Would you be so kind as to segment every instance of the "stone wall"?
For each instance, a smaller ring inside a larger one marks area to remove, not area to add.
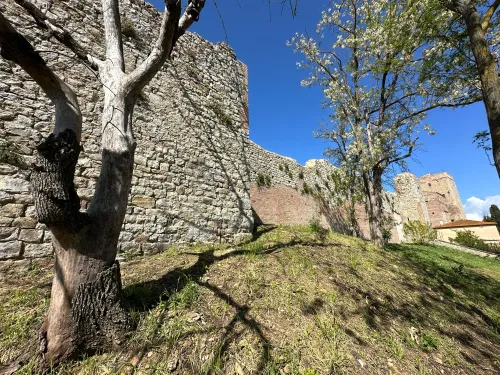
[[[254,211],[256,223],[270,224],[297,225],[307,225],[313,220],[319,220],[324,227],[341,233],[352,234],[351,229],[347,221],[346,208],[347,203],[336,188],[332,174],[336,168],[324,160],[309,160],[304,167],[293,159],[268,151],[251,142],[247,151],[251,174],[251,204]],[[394,221],[400,223],[400,215],[396,210],[397,198],[395,194],[385,192],[384,197],[384,210]],[[368,219],[364,205],[358,203],[355,208],[360,231],[363,238],[370,239]],[[401,242],[402,234],[395,225],[391,232],[391,240],[395,242]]]
[[[293,159],[267,151],[251,142],[246,152],[250,168],[251,192],[251,203],[257,223],[270,224],[284,224],[307,225],[314,219],[319,219],[323,226],[338,232],[350,234],[350,228],[346,219],[346,205],[332,181],[331,174],[336,169],[324,160],[310,160],[303,167]],[[433,218],[438,216],[452,219],[459,218],[459,214],[452,216],[449,212],[464,212],[452,177],[448,174],[426,175],[420,179],[411,173],[402,173],[394,177],[395,192],[384,192],[384,211],[394,224],[391,229],[391,242],[400,242],[405,241],[403,226],[406,221],[414,220],[434,224]],[[355,208],[361,234],[366,240],[370,238],[368,218],[364,205],[358,204]],[[436,191],[424,188],[423,184],[429,178],[440,183],[435,186]],[[445,199],[441,193],[445,188],[450,199]],[[433,198],[436,193],[442,199]]]
[[[135,111],[134,129],[137,147],[130,200],[120,239],[120,251],[146,253],[159,251],[173,242],[211,242],[228,241],[248,235],[253,229],[253,218],[250,205],[250,174],[246,158],[248,132],[247,73],[246,66],[237,60],[233,51],[225,44],[213,45],[194,33],[183,36],[173,53],[173,62],[169,62],[143,91]],[[94,72],[72,57],[70,52],[51,40],[30,25],[34,22],[15,3],[2,1],[0,11],[13,21],[20,32],[26,35],[50,65],[76,91],[84,117],[82,142],[83,148],[77,168],[75,180],[84,209],[90,203],[100,168],[100,115],[102,108],[102,90]],[[16,65],[0,58],[0,137],[2,149],[13,147],[23,163],[29,166],[35,145],[50,132],[53,121],[53,107],[35,83]],[[36,222],[30,194],[29,169],[0,163],[0,260],[51,255],[50,234],[45,227]],[[103,33],[100,1],[85,0],[76,2],[55,2],[49,14],[75,33],[74,37],[98,57],[103,57]],[[128,72],[146,56],[160,25],[161,15],[153,6],[138,0],[124,1],[120,3],[127,30],[125,40],[126,63]]]
[[[143,91],[135,111],[134,124],[137,148],[130,200],[119,243],[120,251],[136,254],[158,252],[173,243],[230,241],[247,238],[255,222],[275,224],[307,224],[315,218],[324,226],[341,233],[349,233],[343,200],[336,188],[332,176],[335,168],[323,160],[312,160],[302,166],[292,159],[265,150],[248,139],[247,67],[237,60],[231,48],[224,44],[213,45],[195,34],[187,33],[173,52],[173,57]],[[46,97],[20,68],[0,58],[0,261],[49,256],[52,252],[50,232],[36,221],[30,193],[29,170],[35,145],[50,132],[53,121],[53,108]],[[78,163],[75,180],[84,210],[90,204],[100,169],[100,114],[102,110],[102,90],[94,72],[72,57],[71,53],[32,26],[33,21],[13,2],[0,2],[0,10],[28,37],[50,65],[76,91],[84,117],[82,142],[84,150]],[[424,176],[420,181],[409,173],[396,178],[396,193],[385,193],[385,211],[393,218],[392,241],[403,241],[402,224],[409,219],[431,220],[428,209],[449,213],[455,210],[458,216],[463,213],[453,179],[448,175]],[[49,14],[74,32],[74,37],[98,57],[103,58],[103,32],[100,0],[81,0],[77,2],[55,1]],[[157,33],[161,15],[154,7],[140,0],[122,0],[122,7],[125,32],[125,54],[128,72],[146,56]],[[364,205],[357,205],[356,211],[363,237],[369,238],[369,227]],[[432,189],[425,188],[430,177]]]

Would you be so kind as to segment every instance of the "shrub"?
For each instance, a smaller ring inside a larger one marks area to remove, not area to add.
[[[258,173],[256,181],[256,183],[259,188],[264,187],[270,187],[271,185],[271,180],[270,176],[262,174],[263,173]]]
[[[300,171],[298,175],[299,179],[303,179],[304,177],[304,175],[302,171]]]
[[[451,242],[468,247],[480,250],[493,252],[500,253],[500,246],[492,244],[488,244],[472,231],[470,230],[460,230],[456,232],[456,239],[449,238]]]
[[[13,143],[4,141],[0,141],[0,163],[8,164],[19,167],[26,167],[24,160],[20,154],[19,155],[19,150],[17,146]]]
[[[432,228],[430,224],[423,223],[418,220],[413,220],[404,223],[403,228],[404,234],[409,241],[413,243],[420,244],[424,244],[428,243],[437,239],[437,232]]]
[[[135,25],[133,21],[126,17],[123,17],[122,22],[121,29],[123,37],[124,36],[132,39],[136,39],[137,37],[137,33],[135,27]]]
[[[327,234],[328,234],[328,230],[324,228],[323,227],[320,222],[318,218],[314,218],[309,221],[309,225],[308,229],[310,232],[315,234],[319,239],[323,240],[325,239]]]

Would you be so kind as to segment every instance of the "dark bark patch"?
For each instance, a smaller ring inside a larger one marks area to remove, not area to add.
[[[72,314],[76,327],[76,345],[81,351],[89,353],[102,349],[118,346],[122,342],[124,335],[132,329],[132,323],[130,318],[124,307],[124,302],[119,263],[115,262],[111,267],[106,269],[99,274],[94,281],[87,283],[80,284],[72,301]]]
[[[74,132],[68,129],[57,135],[51,134],[37,146],[38,156],[31,177],[35,207],[39,221],[49,226],[61,226],[68,229],[74,233],[78,232],[88,221],[85,214],[79,212],[80,208],[80,201],[74,185],[74,176],[76,165],[81,148]]]

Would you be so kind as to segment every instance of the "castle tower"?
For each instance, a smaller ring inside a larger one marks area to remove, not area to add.
[[[445,171],[437,174],[426,174],[419,179],[420,188],[425,198],[429,212],[430,219],[433,226],[442,224],[457,220],[466,219],[464,211],[456,185],[453,177]]]
[[[397,197],[397,202],[396,209],[401,217],[402,223],[412,220],[419,220],[422,222],[427,223],[431,221],[428,212],[426,202],[421,190],[419,181],[415,175],[411,173],[403,173],[395,176],[394,181]]]

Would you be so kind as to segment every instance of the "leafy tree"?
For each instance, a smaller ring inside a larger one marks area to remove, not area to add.
[[[102,0],[102,6],[105,37],[105,58],[101,59],[87,54],[63,27],[57,25],[28,0],[14,0],[33,16],[40,27],[49,29],[54,37],[70,48],[96,70],[104,91],[104,103],[102,117],[102,165],[93,200],[87,212],[80,212],[80,201],[73,183],[76,163],[81,149],[82,116],[77,98],[74,92],[46,63],[25,37],[16,31],[12,23],[0,12],[0,44],[2,57],[17,64],[29,74],[55,105],[55,122],[53,131],[37,148],[37,160],[31,178],[35,208],[39,221],[51,229],[56,260],[49,311],[40,332],[39,348],[46,363],[56,364],[60,361],[83,352],[93,352],[106,345],[112,345],[119,341],[124,332],[130,328],[130,321],[122,305],[120,271],[116,258],[118,237],[123,223],[130,189],[136,143],[133,134],[133,117],[134,107],[141,91],[160,69],[168,58],[176,42],[197,18],[204,6],[205,0],[190,0],[181,16],[181,0],[166,0],[159,35],[148,57],[129,73],[125,71],[120,14],[118,0]]]
[[[369,1],[348,0],[340,2],[331,2],[329,9],[322,12],[316,31],[316,37],[296,34],[289,43],[306,57],[298,66],[310,70],[310,76],[301,83],[305,86],[319,85],[325,97],[324,107],[332,112],[327,123],[316,135],[331,141],[333,145],[325,151],[338,167],[360,180],[369,218],[371,238],[379,245],[384,244],[383,227],[385,220],[383,208],[383,183],[390,174],[406,168],[406,161],[418,146],[418,132],[422,130],[433,133],[429,126],[420,126],[428,110],[440,107],[454,107],[471,103],[477,100],[468,91],[458,90],[448,91],[440,81],[422,80],[420,74],[434,53],[430,44],[439,29],[449,22],[449,12],[440,12],[440,4],[428,1]]]
[[[491,205],[489,210],[490,214],[490,220],[495,222],[497,223],[497,227],[500,228],[500,210],[497,205]]]

